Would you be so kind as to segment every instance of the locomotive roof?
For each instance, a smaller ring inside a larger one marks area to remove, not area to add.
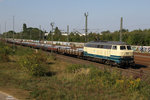
[[[92,41],[85,44],[94,44],[101,45],[99,44],[104,45],[126,45],[126,43],[125,42],[115,41]]]

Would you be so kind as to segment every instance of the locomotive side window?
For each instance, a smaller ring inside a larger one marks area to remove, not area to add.
[[[105,45],[101,45],[100,48],[103,48],[104,46]]]
[[[98,45],[97,48],[103,48],[103,45]]]
[[[112,49],[110,48],[113,46],[109,45],[107,47],[108,49]]]
[[[111,49],[111,45],[104,45],[104,48],[107,49]]]
[[[131,46],[127,46],[127,49],[130,50],[131,50]]]
[[[113,46],[112,48],[113,50],[117,50],[117,46]]]
[[[97,48],[100,48],[100,45],[98,45]]]
[[[126,50],[126,47],[124,46],[120,46],[120,50]]]
[[[84,45],[87,47],[91,47],[93,45],[89,44]]]
[[[85,47],[97,48],[110,49],[111,49],[112,45],[105,45],[101,44],[103,45],[95,44],[85,44]],[[116,47],[117,49],[117,46]]]

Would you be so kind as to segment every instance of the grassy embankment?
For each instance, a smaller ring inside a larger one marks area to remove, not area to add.
[[[0,42],[0,90],[11,94],[15,96],[19,99],[23,99],[50,100],[58,100],[56,99],[67,100],[77,99],[80,100],[98,100],[103,99],[126,100],[130,99],[133,100],[150,99],[150,85],[143,81],[139,78],[135,79],[131,78],[127,78],[123,76],[118,71],[110,72],[106,69],[107,70],[100,70],[93,66],[89,66],[70,64],[59,60],[53,55],[40,51],[36,53],[35,50],[28,48],[21,47],[17,47],[14,53],[10,45],[7,46]]]

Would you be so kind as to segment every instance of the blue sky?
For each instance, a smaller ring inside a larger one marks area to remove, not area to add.
[[[5,32],[5,26],[4,24],[6,21],[7,25],[7,31],[12,29],[12,20],[14,15],[15,17],[15,31],[21,31],[22,25],[24,23],[26,23],[28,27],[39,27],[39,25],[41,25],[43,30],[44,29],[48,31],[50,30],[50,22],[55,22],[55,26],[57,26],[62,30],[66,30],[67,25],[70,25],[70,30],[74,30],[73,29],[77,30],[84,29],[84,25],[85,21],[84,12],[89,12],[88,23],[89,32],[90,31],[100,31],[108,30],[112,31],[119,30],[120,22],[120,17],[123,17],[124,21],[124,28],[131,30],[138,29],[146,29],[150,28],[150,8],[149,3],[150,5],[150,0],[0,0],[0,18],[1,32]]]

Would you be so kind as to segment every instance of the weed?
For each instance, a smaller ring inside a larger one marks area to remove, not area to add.
[[[20,60],[20,64],[22,68],[24,71],[29,73],[30,75],[35,76],[42,76],[46,74],[46,70],[47,68],[45,62],[47,62],[47,56],[42,53],[43,52],[37,52],[39,53],[34,53],[31,55],[26,55]]]
[[[89,68],[90,66],[83,65],[77,64],[72,64],[68,66],[67,67],[66,71],[72,73],[76,73],[82,70],[80,69],[82,68]]]
[[[0,87],[4,87],[6,86],[23,89],[29,92],[31,97],[37,100],[74,100],[78,99],[85,100],[99,100],[104,99],[119,100],[149,100],[150,98],[150,85],[146,82],[139,78],[135,79],[131,77],[132,78],[127,78],[120,73],[121,72],[114,71],[110,71],[106,69],[104,70],[100,70],[100,69],[90,65],[89,66],[77,64],[72,64],[68,63],[66,64],[65,65],[63,61],[56,61],[55,63],[55,56],[52,57],[46,53],[39,51],[36,53],[31,49],[26,48],[18,47],[15,54],[14,59],[20,59],[19,63],[22,65],[21,70],[17,60],[15,62],[1,63],[0,64]],[[47,71],[52,70],[56,72],[57,73],[47,73]],[[48,66],[52,63],[47,63],[50,61],[54,62],[52,66]],[[45,77],[45,75],[48,75],[52,77]],[[43,76],[41,77],[31,77],[33,76]]]
[[[52,53],[48,55],[50,59],[56,61],[57,59],[56,54],[54,53]]]
[[[7,45],[6,45],[2,42],[0,42],[0,62],[8,62],[9,60],[9,55],[13,53],[11,52],[13,52],[11,47]]]

